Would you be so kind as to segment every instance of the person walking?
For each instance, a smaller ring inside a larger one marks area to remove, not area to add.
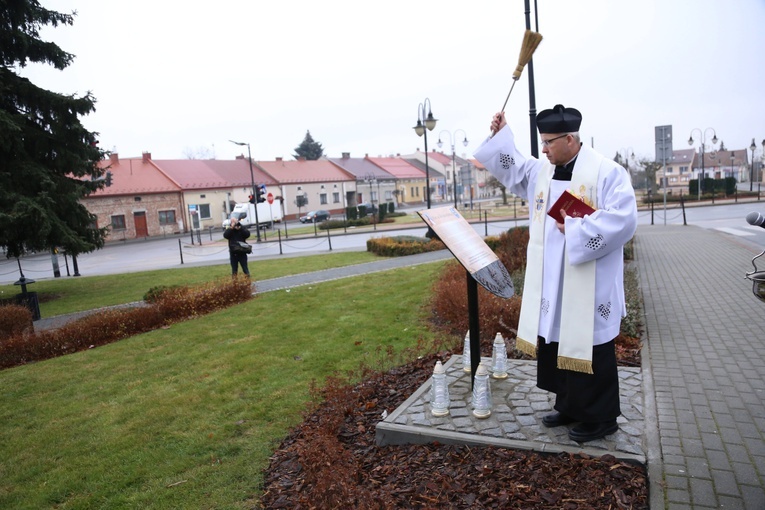
[[[507,189],[528,200],[530,221],[526,271],[516,345],[519,350],[538,357],[537,386],[556,395],[553,413],[543,417],[543,425],[550,427],[577,424],[568,431],[570,439],[580,442],[593,441],[618,431],[617,419],[620,414],[619,383],[614,340],[620,330],[621,318],[626,315],[623,281],[623,247],[634,235],[637,225],[637,206],[629,174],[624,168],[581,143],[579,133],[582,117],[578,110],[557,105],[539,113],[536,120],[546,161],[524,156],[518,149],[503,112],[496,114],[491,121],[492,134],[473,154]],[[596,210],[592,214],[574,218],[560,209],[561,223],[547,214],[566,189]]]
[[[224,230],[223,237],[228,240],[230,256],[230,262],[232,270],[232,276],[238,275],[238,266],[241,266],[242,270],[245,275],[249,276],[248,263],[247,259],[248,253],[239,243],[244,242],[250,237],[250,233],[248,229],[242,225],[238,219],[232,217],[228,227]]]

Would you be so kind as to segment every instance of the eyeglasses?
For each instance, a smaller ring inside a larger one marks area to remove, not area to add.
[[[568,136],[568,134],[564,134],[550,139],[541,141],[541,146],[543,147],[547,147],[554,141],[564,137]]]

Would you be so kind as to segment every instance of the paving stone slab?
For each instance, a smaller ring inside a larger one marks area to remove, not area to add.
[[[642,375],[640,368],[619,367],[622,416],[618,420],[620,431],[603,439],[581,444],[569,439],[567,427],[546,428],[542,424],[542,417],[552,412],[555,395],[536,387],[536,361],[508,360],[508,372],[512,375],[504,379],[490,378],[492,405],[491,416],[477,419],[472,413],[472,397],[470,373],[463,370],[462,356],[452,356],[444,365],[449,386],[451,403],[449,416],[436,418],[430,411],[430,379],[415,391],[412,396],[377,425],[376,440],[381,445],[439,442],[450,444],[491,445],[542,452],[582,452],[594,456],[609,454],[621,459],[645,463]],[[443,425],[444,421],[453,425],[447,430]],[[451,391],[458,387],[465,391]],[[490,363],[490,357],[481,360]]]

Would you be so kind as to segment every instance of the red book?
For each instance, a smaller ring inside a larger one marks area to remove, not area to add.
[[[563,223],[563,219],[560,213],[561,209],[565,210],[567,215],[573,217],[583,217],[592,213],[596,210],[590,206],[567,190],[565,190],[561,196],[553,205],[547,214],[559,223]]]

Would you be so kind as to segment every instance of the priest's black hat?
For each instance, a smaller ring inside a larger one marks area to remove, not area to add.
[[[548,134],[578,132],[582,120],[582,116],[580,112],[573,108],[567,108],[562,105],[558,104],[554,108],[541,111],[536,117],[536,121],[539,132]]]

